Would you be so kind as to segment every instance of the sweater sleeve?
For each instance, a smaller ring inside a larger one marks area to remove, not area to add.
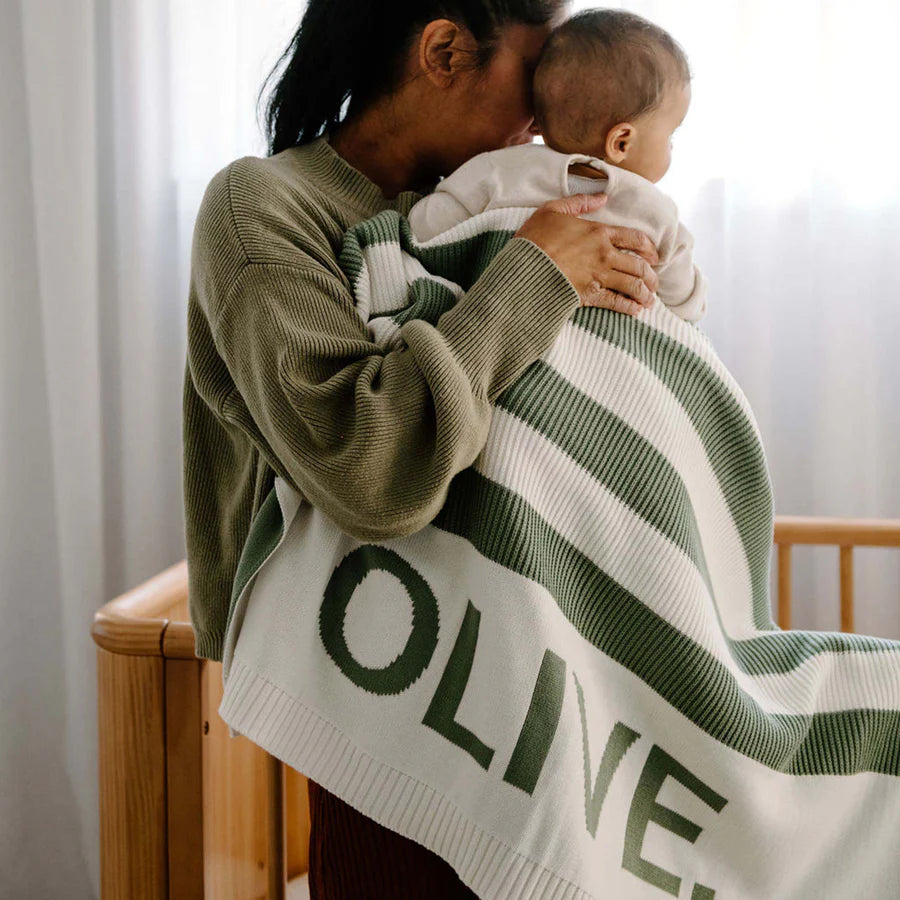
[[[552,343],[562,326],[578,306],[578,293],[556,264],[536,245],[522,238],[511,239],[465,296],[434,325],[416,319],[401,328],[407,346],[387,352],[370,340],[345,281],[298,249],[293,264],[245,263],[214,304],[208,296],[205,304],[217,350],[235,386],[222,400],[219,415],[248,434],[273,469],[346,532],[362,540],[385,539],[415,532],[431,521],[443,505],[451,478],[474,461],[486,441],[493,400]],[[207,295],[216,281],[205,279]]]

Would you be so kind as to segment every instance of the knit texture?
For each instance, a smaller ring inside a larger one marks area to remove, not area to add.
[[[356,310],[348,281],[337,262],[345,230],[384,209],[407,211],[419,196],[408,191],[392,201],[321,139],[267,159],[246,158],[232,164],[212,179],[196,222],[188,312],[188,348],[183,401],[184,487],[190,611],[199,656],[220,660],[234,575],[252,520],[278,476],[351,535],[369,540],[412,533],[428,523],[442,507],[450,481],[476,458],[487,436],[493,400],[549,346],[579,301],[573,286],[547,255],[526,239],[511,240],[450,314],[438,321],[409,323],[403,349],[388,351],[373,342]]]
[[[900,894],[900,643],[863,636],[779,630],[771,618],[768,589],[774,503],[763,448],[747,401],[703,334],[658,303],[634,317],[597,309],[578,309],[549,349],[498,396],[485,449],[454,481],[434,522],[407,538],[356,541],[280,480],[254,528],[260,553],[243,561],[224,655],[224,721],[369,817],[432,850],[451,864],[468,887],[485,900],[691,897],[800,898],[892,897]],[[373,336],[385,346],[401,347],[412,324],[444,318],[491,259],[501,255],[524,214],[495,209],[421,246],[400,214],[386,211],[350,231],[342,256]]]

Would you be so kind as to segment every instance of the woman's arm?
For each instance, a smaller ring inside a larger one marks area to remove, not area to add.
[[[236,278],[213,327],[214,340],[237,390],[223,405],[219,413],[248,433],[271,467],[351,535],[361,539],[387,538],[414,532],[430,522],[442,506],[450,479],[473,462],[485,442],[491,417],[491,402],[547,348],[580,301],[573,287],[542,250],[522,238],[511,242],[461,301],[434,325],[412,320],[401,329],[408,348],[386,352],[372,342],[342,281],[316,266],[247,265]]]
[[[475,460],[487,437],[493,400],[548,348],[579,303],[610,306],[610,287],[650,301],[656,277],[644,261],[650,288],[637,276],[618,271],[611,283],[597,271],[634,265],[635,257],[618,252],[612,241],[629,242],[625,232],[577,219],[597,198],[566,198],[538,211],[491,263],[471,289],[434,326],[414,319],[401,328],[407,347],[387,352],[371,341],[324,233],[303,209],[286,210],[268,185],[252,172],[266,163],[244,161],[224,171],[211,182],[197,221],[189,319],[203,316],[215,347],[188,347],[192,381],[205,404],[222,420],[249,437],[271,468],[350,534],[361,539],[387,538],[414,532],[430,522],[442,506],[450,480]],[[647,244],[635,247],[654,258],[656,252]]]
[[[528,239],[512,239],[463,298],[434,325],[411,320],[401,329],[407,348],[386,352],[371,341],[344,278],[318,258],[322,253],[305,251],[303,234],[287,235],[278,221],[265,236],[234,218],[250,188],[238,183],[234,199],[225,172],[211,184],[197,222],[192,279],[192,314],[206,317],[217,357],[191,352],[192,377],[197,390],[216,415],[248,436],[272,468],[348,533],[365,540],[408,534],[426,525],[441,508],[451,478],[474,461],[486,440],[493,400],[549,346],[579,303],[578,291],[548,255]]]

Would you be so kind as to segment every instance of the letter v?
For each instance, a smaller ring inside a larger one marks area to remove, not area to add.
[[[613,777],[620,762],[632,744],[639,738],[640,734],[617,721],[607,741],[600,764],[593,790],[591,786],[591,769],[589,745],[583,690],[574,672],[583,737],[584,778],[585,796],[585,812],[587,828],[592,837],[596,837],[600,813]]]

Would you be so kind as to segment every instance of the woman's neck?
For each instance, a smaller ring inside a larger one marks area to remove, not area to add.
[[[428,190],[438,178],[429,175],[422,163],[421,148],[417,146],[414,129],[402,125],[396,114],[396,109],[387,109],[384,104],[376,104],[358,116],[345,120],[332,132],[329,141],[334,150],[347,162],[380,187],[385,197],[389,199],[406,190]]]

